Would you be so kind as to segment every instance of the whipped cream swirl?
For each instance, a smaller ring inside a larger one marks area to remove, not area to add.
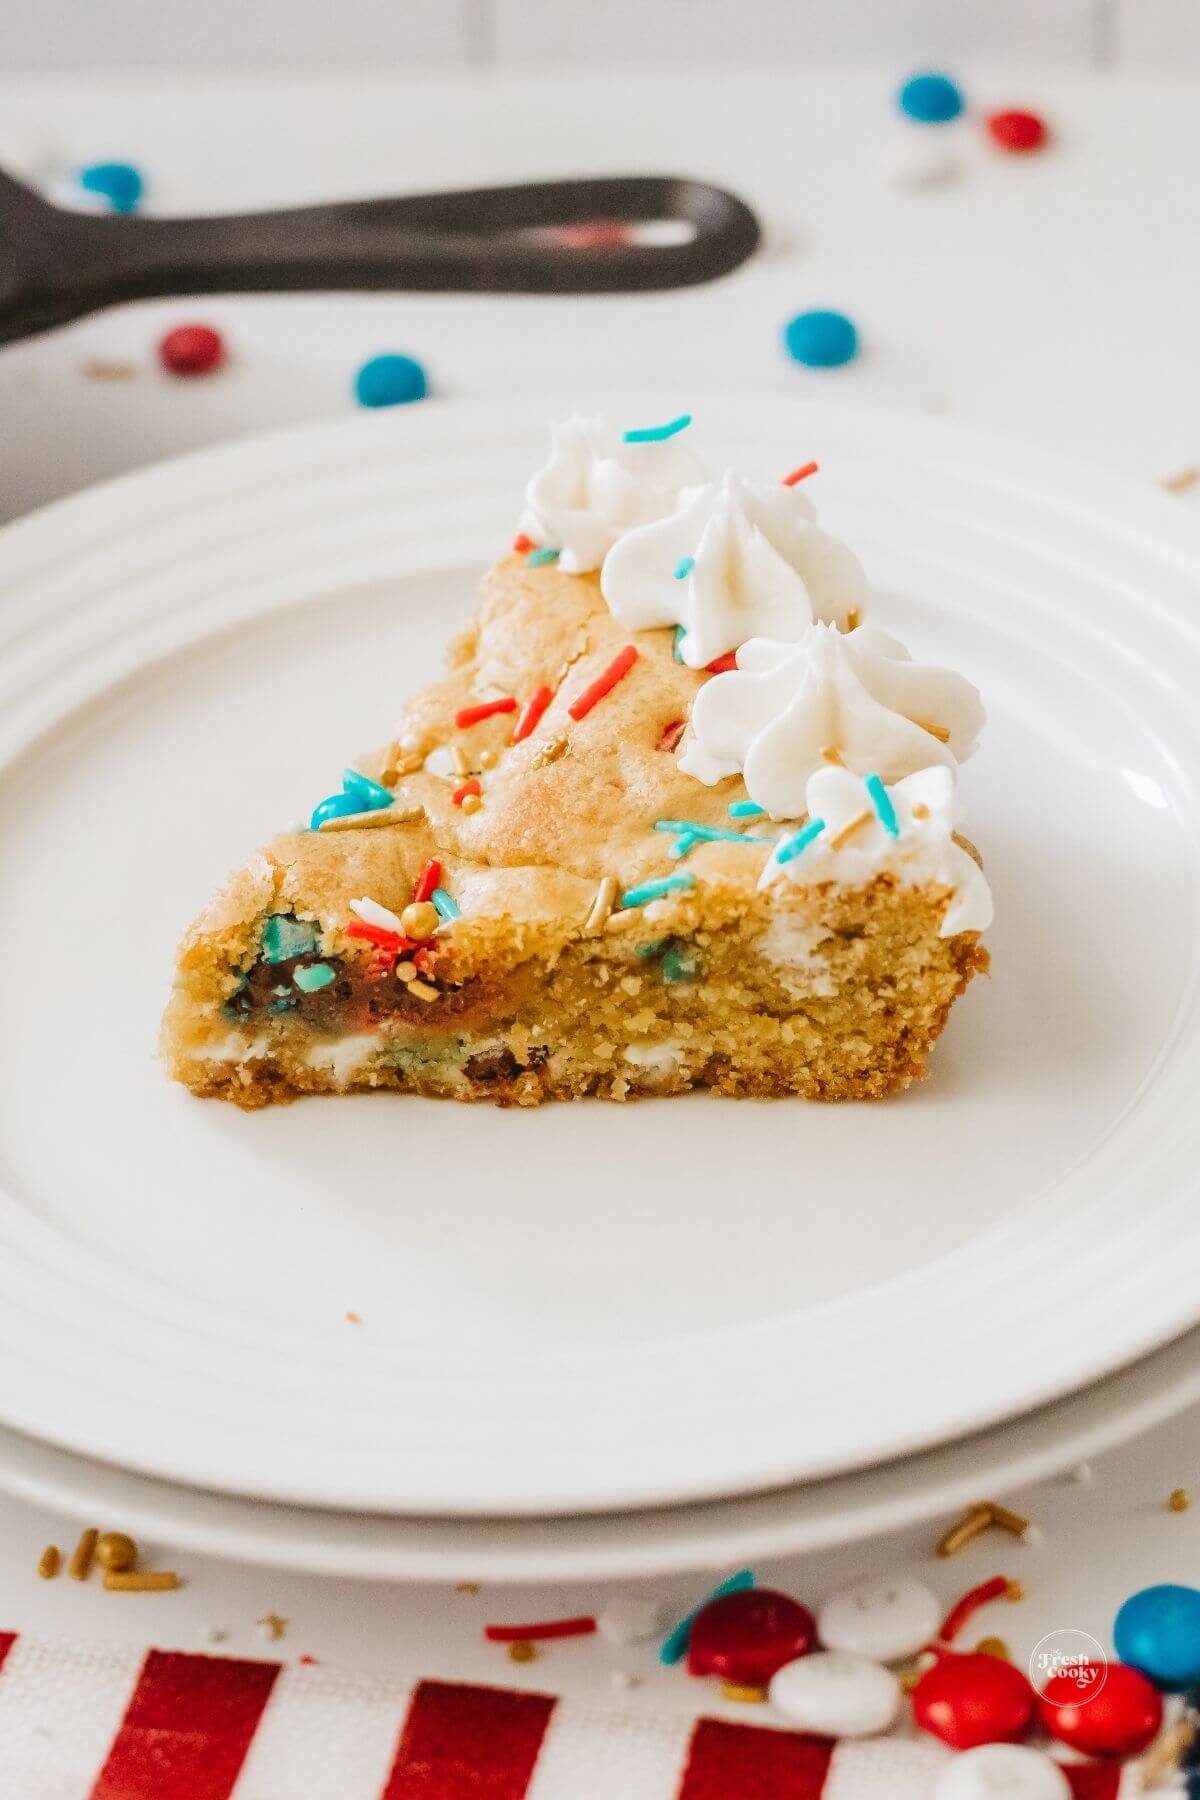
[[[549,461],[529,480],[520,529],[540,546],[559,550],[557,568],[575,574],[597,569],[621,534],[671,513],[682,490],[704,480],[704,469],[692,452],[675,436],[659,441],[628,443],[607,420],[574,416],[553,426]]]
[[[885,791],[892,808],[894,830],[889,832],[862,780],[845,769],[827,766],[812,774],[806,788],[806,808],[811,821],[823,820],[823,829],[799,854],[785,860],[789,838],[782,839],[764,868],[759,887],[785,881],[806,884],[833,882],[849,887],[861,887],[885,871],[907,885],[944,887],[953,894],[939,928],[942,937],[986,929],[993,920],[993,903],[989,886],[978,864],[953,836],[961,815],[953,771],[944,765],[926,768],[903,778]]]
[[[952,768],[973,753],[985,716],[977,689],[955,672],[914,663],[903,645],[879,629],[866,627],[844,635],[829,625],[815,624],[794,644],[757,638],[739,648],[737,670],[715,676],[698,692],[678,759],[680,768],[709,785],[740,771],[751,798],[777,819],[802,815],[808,778],[824,765],[840,765],[858,774],[877,773],[887,782],[939,763]]]
[[[851,630],[860,618],[868,595],[865,573],[850,549],[815,524],[815,508],[797,486],[753,482],[729,470],[719,484],[707,484],[682,494],[678,511],[660,521],[628,531],[608,554],[601,575],[602,591],[613,615],[631,631],[680,624],[684,629],[678,652],[688,667],[699,668],[757,636],[790,642],[800,639],[817,618]]]

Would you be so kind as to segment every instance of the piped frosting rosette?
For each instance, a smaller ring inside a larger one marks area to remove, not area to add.
[[[690,667],[701,668],[756,637],[794,643],[820,618],[848,630],[857,625],[866,602],[867,582],[861,565],[846,546],[816,525],[813,504],[795,487],[754,482],[729,471],[720,482],[690,489],[681,496],[678,510],[652,524],[627,530],[607,555],[601,574],[602,591],[613,615],[631,631],[680,625],[679,656]]]
[[[709,785],[741,772],[751,799],[776,818],[798,818],[805,812],[807,780],[815,771],[832,764],[862,775],[875,772],[890,782],[938,763],[952,769],[974,751],[985,715],[977,689],[954,672],[913,662],[903,645],[879,629],[865,627],[844,636],[831,625],[814,624],[795,643],[753,638],[738,649],[736,670],[714,676],[699,691],[678,757],[680,769]]]
[[[810,775],[806,789],[807,822],[802,831],[781,837],[763,871],[760,888],[776,883],[866,885],[883,872],[908,885],[943,887],[953,895],[938,930],[942,937],[987,929],[993,919],[991,891],[980,867],[953,835],[961,816],[952,769],[944,765],[922,769],[886,787],[838,767],[826,766]]]
[[[573,575],[597,569],[622,534],[669,514],[677,506],[681,491],[705,479],[700,460],[675,435],[650,441],[628,441],[606,420],[576,415],[553,426],[550,458],[529,480],[520,528],[537,546],[558,551],[557,567]]]

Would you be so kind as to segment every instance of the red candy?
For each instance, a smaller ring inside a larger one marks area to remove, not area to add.
[[[159,344],[159,359],[170,374],[189,376],[211,373],[224,361],[225,349],[221,336],[212,328],[204,325],[188,325],[178,327],[167,333]]]
[[[705,1606],[692,1624],[688,1645],[688,1672],[697,1676],[716,1676],[743,1686],[765,1687],[780,1667],[810,1652],[816,1641],[816,1622],[808,1610],[786,1595],[767,1589],[749,1589],[727,1594]]]
[[[922,1677],[913,1693],[914,1719],[920,1728],[936,1736],[955,1750],[968,1750],[985,1744],[1019,1741],[1031,1722],[1035,1696],[1026,1678],[1015,1667],[994,1656],[973,1654],[946,1654]]]
[[[1106,1675],[1103,1664],[1084,1664],[1081,1671],[1054,1675],[1045,1685],[1038,1707],[1041,1722],[1050,1736],[1084,1754],[1125,1758],[1139,1755],[1160,1732],[1164,1707],[1160,1694],[1140,1671],[1119,1663],[1108,1666]]]
[[[995,113],[988,118],[987,129],[999,148],[1011,153],[1026,153],[1043,147],[1049,138],[1049,130],[1044,120],[1034,113],[1019,108]]]

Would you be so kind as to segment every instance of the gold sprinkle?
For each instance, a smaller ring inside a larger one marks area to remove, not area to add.
[[[988,1528],[992,1521],[990,1506],[980,1503],[969,1508],[959,1521],[942,1536],[937,1545],[937,1555],[944,1557],[954,1556]]]
[[[415,964],[409,961],[402,961],[397,963],[395,970],[396,978],[404,983],[410,983],[418,978],[418,971]]]
[[[427,939],[436,933],[440,920],[436,907],[429,901],[411,902],[404,907],[400,915],[401,926],[405,936],[414,939]]]
[[[405,806],[395,806],[373,809],[354,814],[323,819],[318,828],[318,832],[344,831],[416,824],[425,820],[425,808],[419,805]]]
[[[584,925],[585,932],[590,933],[600,932],[612,914],[619,889],[617,879],[611,875],[606,875],[599,884]]]
[[[851,632],[857,629],[860,623],[861,617],[860,609],[856,607],[852,607],[847,610],[846,631]]]
[[[1191,1746],[1196,1728],[1188,1719],[1180,1719],[1160,1735],[1147,1751],[1138,1765],[1142,1789],[1152,1789],[1159,1786],[1166,1776],[1176,1774],[1184,1754]]]
[[[1030,1520],[998,1503],[988,1503],[992,1516],[992,1522],[997,1526],[1017,1537],[1022,1537],[1029,1530]]]
[[[865,825],[871,822],[875,815],[870,810],[860,812],[839,829],[828,841],[828,847],[835,850],[840,848],[857,832]]]
[[[1168,1501],[1168,1509],[1174,1512],[1184,1512],[1191,1506],[1191,1498],[1187,1489],[1177,1488],[1170,1495]]]
[[[471,772],[470,765],[464,750],[460,745],[455,744],[450,747],[450,754],[455,773],[461,776],[468,776]]]
[[[604,925],[605,933],[615,934],[641,927],[644,923],[644,909],[623,909],[613,912]]]
[[[1190,467],[1162,480],[1161,486],[1167,493],[1183,493],[1200,483],[1200,467]]]
[[[101,1535],[95,1547],[95,1561],[102,1568],[119,1572],[131,1570],[137,1562],[137,1547],[135,1541],[126,1534],[112,1532]]]
[[[68,1565],[68,1574],[77,1581],[83,1581],[87,1579],[91,1569],[95,1548],[99,1533],[96,1528],[89,1528],[83,1532],[73,1552]]]
[[[923,802],[915,802],[911,808],[911,813],[913,818],[919,821],[923,821],[929,817],[929,807]]]
[[[473,793],[467,793],[460,803],[460,809],[464,814],[471,815],[479,811],[482,806],[482,797]]]
[[[360,1326],[363,1322],[360,1315],[353,1311],[347,1311],[344,1315],[345,1321]]]
[[[459,1593],[468,1594],[477,1594],[480,1590],[480,1583],[472,1581],[461,1581],[455,1584],[454,1591]]]
[[[1023,1601],[1025,1597],[1025,1589],[1023,1583],[1019,1580],[1011,1580],[1006,1584],[1005,1599],[1011,1603],[1018,1603]]]
[[[272,1612],[256,1620],[257,1625],[265,1628],[267,1634],[273,1641],[285,1637],[288,1620]]]
[[[820,754],[824,760],[836,766],[845,766],[840,750],[835,744],[821,747]]]
[[[976,1653],[985,1655],[1004,1661],[1011,1661],[1011,1653],[1004,1639],[994,1636],[981,1638],[975,1647]]]
[[[177,1573],[173,1571],[119,1571],[110,1569],[105,1572],[102,1584],[107,1591],[145,1592],[150,1591],[169,1591],[177,1589],[180,1585]]]
[[[498,751],[489,748],[481,751],[478,756],[478,761],[481,769],[487,770],[495,767],[498,762]]]
[[[61,1563],[61,1555],[57,1546],[49,1545],[43,1550],[37,1566],[38,1575],[43,1579],[53,1579],[58,1575]]]
[[[518,1664],[525,1664],[533,1662],[537,1657],[537,1648],[531,1641],[518,1639],[510,1642],[507,1647],[509,1660]]]
[[[420,979],[413,979],[408,981],[407,986],[408,992],[427,1002],[431,1002],[440,998],[440,990]]]
[[[758,1704],[767,1701],[767,1688],[755,1685],[745,1685],[726,1680],[722,1682],[722,1697],[729,1701]]]
[[[139,372],[137,366],[131,362],[113,359],[92,358],[83,364],[81,371],[85,378],[103,381],[123,381],[135,379]]]
[[[911,1694],[920,1682],[925,1671],[918,1664],[914,1663],[900,1670],[898,1676],[902,1690],[906,1694]]]
[[[912,720],[912,722],[944,744],[949,742],[951,734],[949,728],[919,719]]]
[[[530,768],[538,768],[550,765],[560,759],[567,752],[569,740],[565,734],[561,734],[544,741],[535,752],[530,762]]]

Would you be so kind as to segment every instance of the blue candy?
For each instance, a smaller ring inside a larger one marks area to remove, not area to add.
[[[1184,1691],[1200,1684],[1200,1589],[1165,1583],[1141,1590],[1123,1603],[1114,1623],[1114,1642],[1119,1660],[1140,1670],[1159,1687],[1168,1691]]]
[[[355,798],[358,803],[357,810],[376,810],[392,806],[395,797],[390,790],[354,769],[343,770],[343,786],[345,793]]]
[[[423,399],[428,393],[427,377],[421,364],[406,355],[391,353],[376,356],[362,365],[355,378],[355,396],[362,407],[377,408],[409,403]]]
[[[797,314],[786,324],[784,336],[786,348],[794,359],[805,366],[827,368],[841,366],[852,360],[858,352],[858,333],[852,321],[843,314],[829,310],[815,310]]]
[[[964,98],[957,84],[947,75],[937,72],[922,72],[911,77],[901,86],[896,97],[898,107],[909,118],[922,123],[946,123],[960,116],[964,109]]]
[[[114,212],[131,213],[135,211],[143,195],[144,183],[140,172],[132,164],[117,162],[103,162],[89,165],[78,171],[76,178],[80,187],[105,199]]]
[[[328,797],[320,802],[313,810],[309,824],[309,829],[315,832],[323,820],[347,816],[367,810],[359,798],[349,793],[343,792]]]

